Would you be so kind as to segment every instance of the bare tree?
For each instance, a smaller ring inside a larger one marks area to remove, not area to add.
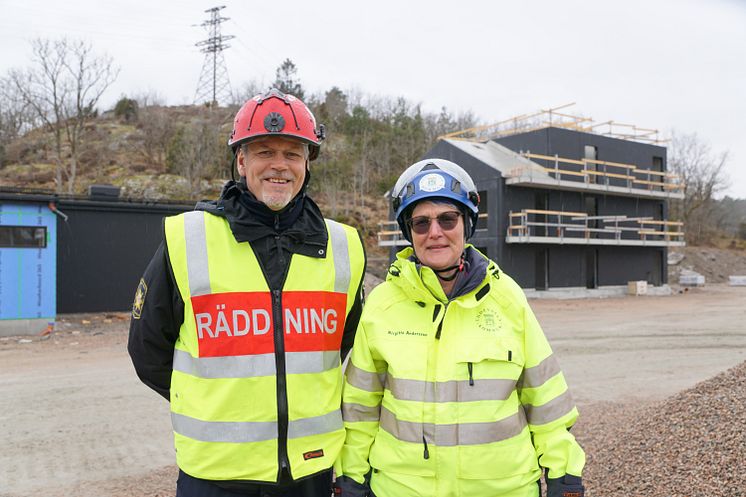
[[[713,196],[727,188],[727,178],[724,170],[728,157],[728,152],[714,153],[709,145],[700,140],[696,134],[686,134],[680,135],[673,133],[669,153],[669,170],[679,176],[684,185],[685,199],[671,201],[671,217],[683,221],[687,234],[687,239],[690,243],[697,244],[704,241],[716,232],[716,221],[715,217],[716,203]]]
[[[239,107],[256,95],[268,89],[269,85],[263,81],[252,80],[245,83],[232,92],[230,106],[234,106]]]
[[[34,116],[29,107],[12,87],[0,81],[0,167],[4,163],[7,157],[6,152],[6,148],[8,144],[19,137],[25,132],[32,128],[34,124]]]
[[[189,191],[184,193],[194,196],[199,196],[202,192],[202,180],[219,172],[225,158],[225,134],[220,125],[203,118],[183,126],[176,131],[169,147],[169,151],[166,162],[171,173],[178,174],[186,179]]]
[[[115,68],[110,57],[95,55],[90,45],[80,41],[71,41],[65,38],[57,40],[36,39],[32,43],[32,67],[24,70],[12,70],[4,83],[12,87],[53,137],[56,167],[55,183],[58,192],[63,192],[66,181],[67,193],[73,193],[76,179],[81,139],[86,123],[95,116],[95,108],[101,96],[117,77],[119,70]]]
[[[164,167],[169,146],[177,129],[173,117],[168,114],[167,109],[159,106],[151,106],[143,109],[140,113],[140,119],[138,126],[142,134],[142,140],[139,144],[138,148],[142,156],[150,165],[154,165],[160,167]]]

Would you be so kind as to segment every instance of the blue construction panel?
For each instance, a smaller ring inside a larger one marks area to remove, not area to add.
[[[45,226],[47,231],[47,242],[45,248],[0,248],[0,319],[17,319],[54,318],[56,314],[56,247],[57,239],[55,214],[49,209],[46,203],[0,203],[0,226]]]

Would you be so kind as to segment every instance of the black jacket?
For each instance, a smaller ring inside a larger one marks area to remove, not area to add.
[[[293,253],[312,257],[326,257],[325,250],[320,256],[319,249],[327,246],[328,235],[323,217],[318,207],[303,191],[282,211],[275,212],[256,200],[243,183],[227,182],[218,201],[198,203],[194,210],[201,210],[227,218],[236,241],[249,243],[258,260],[270,290],[282,290]],[[167,252],[167,247],[163,241],[145,271],[137,292],[144,296],[133,311],[128,344],[128,350],[138,376],[144,383],[168,400],[174,348],[184,316],[184,303],[177,288]],[[351,311],[345,323],[341,349],[343,360],[351,348],[362,308],[363,282],[361,278]],[[278,382],[284,384],[284,357],[278,357]]]

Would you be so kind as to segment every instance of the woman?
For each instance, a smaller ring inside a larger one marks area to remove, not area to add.
[[[569,431],[578,414],[552,351],[519,286],[492,262],[466,242],[475,233],[479,198],[472,179],[460,166],[446,160],[432,159],[416,163],[401,175],[392,193],[394,211],[401,230],[413,246],[399,252],[386,280],[370,294],[361,318],[346,375],[343,398],[346,439],[338,466],[337,493],[343,497],[373,494],[378,497],[491,496],[538,496],[541,471],[545,470],[549,497],[583,497],[581,474],[586,456]]]

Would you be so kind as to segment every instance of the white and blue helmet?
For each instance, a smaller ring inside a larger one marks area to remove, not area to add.
[[[466,171],[455,163],[442,159],[426,159],[413,164],[402,173],[391,192],[392,198],[392,204],[396,219],[406,239],[411,242],[411,236],[406,222],[415,204],[423,200],[441,200],[450,201],[460,206],[466,220],[465,235],[468,240],[475,233],[478,216],[479,196],[473,181]]]

